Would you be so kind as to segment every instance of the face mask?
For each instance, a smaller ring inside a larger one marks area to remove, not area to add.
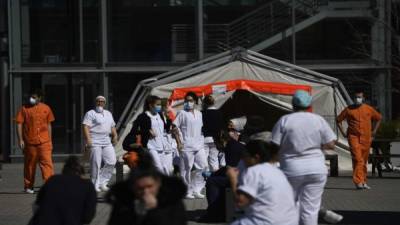
[[[103,112],[104,108],[101,106],[96,106],[96,112],[101,113]]]
[[[30,97],[29,101],[31,105],[35,105],[37,103],[37,99],[33,98],[34,97]]]
[[[185,102],[184,105],[184,110],[190,110],[194,109],[194,102]]]
[[[355,100],[355,104],[357,105],[361,105],[363,102],[363,98],[359,97],[356,97]]]
[[[154,112],[156,113],[160,113],[162,111],[162,107],[160,105],[156,105],[154,108]]]

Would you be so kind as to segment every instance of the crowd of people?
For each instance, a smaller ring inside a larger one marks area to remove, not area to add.
[[[231,224],[238,224],[313,225],[318,224],[318,217],[323,217],[327,222],[336,223],[344,217],[321,207],[321,200],[328,173],[323,150],[334,149],[338,137],[323,117],[311,112],[312,96],[307,92],[299,90],[292,97],[293,112],[280,118],[271,131],[267,130],[263,115],[226,119],[214,105],[215,101],[212,95],[204,96],[201,108],[199,98],[194,92],[187,92],[184,98],[183,109],[175,113],[168,104],[167,100],[151,95],[147,97],[141,114],[134,120],[131,130],[122,142],[123,149],[127,151],[123,158],[131,170],[129,179],[109,187],[116,160],[114,145],[119,141],[112,113],[105,109],[106,97],[96,96],[94,108],[85,114],[82,124],[86,147],[90,155],[90,176],[91,184],[82,178],[83,170],[77,158],[68,159],[62,174],[53,176],[51,130],[51,122],[55,119],[49,107],[40,101],[43,95],[39,91],[31,92],[30,104],[21,108],[16,117],[19,145],[25,154],[24,181],[25,192],[33,193],[35,166],[39,162],[45,184],[40,190],[36,203],[38,207],[30,224],[57,224],[56,220],[69,221],[68,224],[86,224],[93,218],[96,204],[96,192],[107,192],[105,200],[113,206],[108,224],[186,224],[185,210],[183,199],[207,198],[208,206],[206,213],[199,221],[225,221],[225,198],[234,197],[236,209],[243,210],[243,215]],[[381,115],[365,103],[363,93],[358,91],[355,96],[355,103],[344,110],[337,119],[342,134],[348,138],[353,161],[353,179],[356,189],[370,189],[366,182],[366,165],[372,139],[380,125]],[[61,201],[66,208],[70,202],[81,206],[62,212],[63,216],[53,217]],[[345,132],[340,123],[346,119],[349,129]],[[225,196],[226,188],[232,189],[233,196]],[[70,222],[67,217],[74,217]]]

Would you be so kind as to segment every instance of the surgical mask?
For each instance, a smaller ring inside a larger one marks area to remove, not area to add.
[[[96,106],[96,110],[95,108],[96,112],[101,113],[103,112],[104,108],[101,106]]]
[[[36,99],[32,97],[30,97],[29,101],[31,105],[33,105],[37,104],[37,99]]]
[[[162,107],[160,105],[156,105],[154,108],[154,112],[156,113],[160,113],[162,111]]]
[[[363,102],[363,98],[359,97],[356,97],[355,100],[355,104],[357,105],[361,105]]]
[[[184,105],[184,110],[190,110],[194,109],[194,102],[185,102]]]

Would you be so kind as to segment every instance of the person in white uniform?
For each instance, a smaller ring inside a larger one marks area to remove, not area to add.
[[[180,173],[184,181],[188,187],[188,191],[186,197],[190,199],[197,198],[205,198],[200,192],[204,188],[205,184],[204,178],[202,177],[202,173],[207,167],[207,160],[204,149],[204,138],[202,134],[202,127],[203,125],[201,112],[194,107],[198,102],[198,98],[194,92],[188,92],[185,97],[184,104],[184,110],[179,111],[173,123],[179,129],[182,136],[180,138],[183,146],[179,145],[180,153]],[[195,171],[191,172],[194,165]]]
[[[90,151],[90,162],[91,168],[90,172],[91,180],[93,183],[97,192],[104,191],[108,191],[108,183],[111,178],[116,161],[115,151],[113,146],[118,142],[118,137],[113,117],[110,111],[104,109],[106,102],[106,98],[102,96],[98,96],[95,100],[96,107],[85,114],[82,124],[84,136],[86,142],[86,146]]]
[[[318,213],[320,208],[323,191],[327,178],[327,168],[325,164],[324,149],[334,149],[336,136],[324,118],[314,113],[308,112],[311,106],[312,100],[312,96],[307,92],[300,90],[295,92],[292,102],[294,113],[283,116],[275,125],[272,132],[272,142],[279,146],[279,157],[280,167],[287,177],[294,190],[295,196],[295,201],[299,201],[300,225],[318,225]]]
[[[241,172],[239,168],[229,167],[227,171],[227,175],[230,181],[230,185],[235,198],[236,206],[244,209],[244,215],[233,222],[232,225],[298,225],[298,211],[295,203],[293,190],[286,177],[280,169],[273,165],[276,159],[277,149],[273,145],[261,140],[252,140],[247,143],[246,148],[242,156],[242,161],[246,167]]]

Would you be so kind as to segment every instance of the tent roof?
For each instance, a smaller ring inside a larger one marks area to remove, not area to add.
[[[313,71],[279,60],[260,54],[256,52],[239,47],[233,49],[199,61],[177,69],[141,81],[135,89],[116,127],[120,129],[122,125],[126,124],[136,111],[141,104],[143,97],[150,93],[152,89],[172,83],[180,84],[178,82],[188,78],[193,77],[202,73],[223,67],[237,61],[282,74],[294,79],[312,83],[320,84],[323,86],[331,86],[338,90],[347,103],[351,103],[351,100],[343,85],[339,79],[332,77]]]

